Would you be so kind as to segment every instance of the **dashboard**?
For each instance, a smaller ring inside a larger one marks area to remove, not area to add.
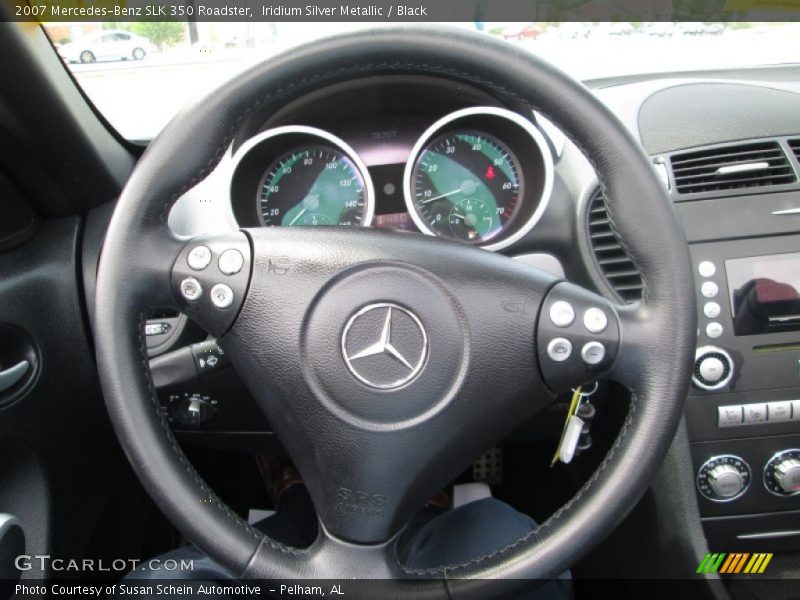
[[[169,214],[170,225],[177,234],[191,235],[270,226],[327,226],[392,228],[445,238],[503,253],[624,302],[638,302],[644,289],[640,274],[617,239],[597,178],[588,158],[533,107],[509,105],[479,90],[441,78],[397,76],[354,80],[296,98],[275,115],[254,115],[242,125],[230,151],[211,175],[180,199]],[[687,485],[696,497],[710,546],[771,551],[800,549],[800,533],[795,524],[800,508],[800,262],[800,86],[786,81],[753,81],[736,76],[723,79],[693,77],[604,83],[594,90],[644,146],[683,226],[694,265],[698,318],[697,359],[685,413],[694,477]],[[203,444],[272,442],[269,427],[254,407],[218,347],[179,315],[155,315],[148,324],[152,367],[166,412],[181,437]]]

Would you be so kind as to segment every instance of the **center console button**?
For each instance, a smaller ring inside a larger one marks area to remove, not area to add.
[[[705,316],[710,319],[715,319],[720,316],[721,310],[720,305],[716,302],[708,302],[704,305],[703,309]]]
[[[704,297],[709,299],[713,298],[717,296],[719,290],[717,284],[712,281],[705,281],[701,286],[701,293]]]
[[[708,278],[713,277],[716,273],[716,266],[713,262],[709,261],[701,261],[698,266],[698,273],[704,278]]]
[[[692,380],[695,386],[701,389],[712,391],[718,390],[726,386],[732,379],[735,366],[733,360],[725,350],[715,346],[705,346],[697,348],[695,362]]]
[[[725,365],[719,358],[713,357],[708,357],[701,360],[698,368],[699,372],[703,379],[711,383],[717,383],[723,378],[725,370]]]
[[[723,329],[722,325],[718,322],[709,322],[706,327],[706,335],[710,338],[715,339],[720,337],[723,333]]]
[[[740,405],[731,405],[727,406],[722,406],[718,407],[718,427],[727,427],[741,425],[743,421],[743,407]]]
[[[768,402],[768,420],[771,422],[779,422],[788,421],[791,419],[792,409],[790,401],[780,401],[776,402]]]
[[[767,421],[767,403],[756,403],[754,404],[750,404],[744,405],[744,416],[743,423],[761,423]]]
[[[800,400],[792,400],[792,421],[800,421]]]
[[[800,420],[800,400],[791,400],[792,409],[791,420]]]

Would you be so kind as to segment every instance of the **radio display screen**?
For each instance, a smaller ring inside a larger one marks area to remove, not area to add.
[[[800,253],[788,253],[764,256],[725,260],[734,329],[735,335],[750,335],[800,329]]]

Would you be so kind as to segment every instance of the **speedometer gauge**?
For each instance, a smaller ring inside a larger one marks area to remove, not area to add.
[[[552,189],[553,165],[551,151],[543,135],[531,120],[517,113],[499,107],[476,107],[463,109],[442,117],[427,129],[414,145],[404,171],[404,195],[409,214],[421,232],[476,245],[491,250],[503,249],[522,239],[531,231],[546,209]]]
[[[363,225],[366,208],[366,188],[364,180],[355,164],[341,151],[325,146],[297,147],[277,158],[268,168],[259,186],[258,198],[262,223],[267,226],[274,225],[294,226],[299,225]]]
[[[441,135],[426,146],[417,160],[412,174],[412,194],[418,213],[435,233],[473,243],[481,243],[493,239],[515,217],[520,207],[523,185],[518,161],[511,150],[498,139],[484,132],[474,131],[461,131]]]
[[[314,127],[295,125],[289,125],[266,130],[243,143],[233,156],[230,190],[232,208],[237,221],[242,226],[370,226],[374,216],[374,189],[367,166],[350,145],[333,134]]]

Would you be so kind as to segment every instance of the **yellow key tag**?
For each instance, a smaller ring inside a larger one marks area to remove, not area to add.
[[[558,447],[551,462],[551,467],[560,460],[565,463],[569,463],[572,459],[579,439],[584,422],[576,414],[582,398],[582,386],[575,389],[568,411],[566,419]]]

